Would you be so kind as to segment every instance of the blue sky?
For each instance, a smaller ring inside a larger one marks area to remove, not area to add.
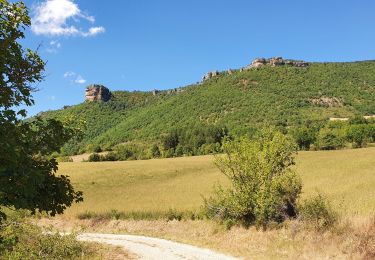
[[[89,84],[95,83],[102,84],[113,90],[140,90],[165,89],[177,87],[197,82],[207,71],[241,67],[250,63],[253,58],[279,56],[310,61],[349,61],[375,59],[375,0],[312,0],[308,1],[292,0],[247,1],[243,0],[191,0],[187,1],[165,0],[109,0],[105,1],[93,0],[26,0],[25,3],[30,7],[34,25],[27,32],[23,45],[35,50],[41,43],[40,54],[47,63],[45,80],[37,86],[40,90],[34,94],[36,104],[28,109],[30,116],[42,111],[60,108],[65,105],[77,104],[84,101],[84,89]]]

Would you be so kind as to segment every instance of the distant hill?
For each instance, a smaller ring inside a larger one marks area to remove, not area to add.
[[[190,85],[183,88],[168,91],[138,92],[117,91],[112,93],[111,98],[108,102],[86,102],[60,110],[44,112],[39,115],[46,118],[57,118],[72,117],[85,120],[87,125],[83,140],[78,143],[70,143],[66,145],[65,152],[70,154],[88,151],[96,146],[107,149],[124,142],[147,143],[158,142],[161,136],[170,132],[174,129],[192,127],[196,125],[209,125],[226,126],[232,134],[242,134],[253,131],[263,125],[268,124],[286,128],[292,126],[304,124],[308,122],[325,121],[332,117],[336,118],[362,116],[375,114],[375,61],[363,61],[361,62],[331,63],[311,63],[307,66],[300,67],[287,65],[279,66],[273,66],[265,65],[218,73],[210,73],[201,84]]]

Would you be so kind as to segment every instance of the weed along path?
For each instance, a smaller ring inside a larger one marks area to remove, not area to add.
[[[122,247],[126,250],[137,255],[141,259],[161,259],[165,260],[172,259],[207,259],[223,260],[236,259],[236,258],[215,252],[208,249],[204,249],[189,245],[175,242],[167,240],[149,237],[132,235],[104,234],[96,233],[81,233],[76,238],[81,241],[104,243]]]

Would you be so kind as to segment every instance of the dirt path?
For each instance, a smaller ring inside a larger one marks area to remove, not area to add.
[[[236,258],[228,256],[206,249],[204,249],[189,245],[156,238],[142,236],[109,234],[89,233],[83,233],[77,236],[78,240],[92,242],[99,242],[122,247],[126,250],[136,255],[141,259],[166,259],[213,259],[217,260],[236,259]]]

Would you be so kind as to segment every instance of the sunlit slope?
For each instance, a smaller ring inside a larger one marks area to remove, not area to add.
[[[367,62],[337,63],[313,63],[307,68],[300,68],[283,66],[279,67],[264,67],[241,72],[237,71],[230,75],[225,73],[211,79],[199,85],[194,85],[183,88],[184,92],[168,94],[164,92],[154,96],[149,92],[115,92],[113,100],[106,103],[85,103],[62,110],[43,113],[48,117],[63,117],[67,115],[80,117],[87,121],[87,127],[83,141],[79,143],[70,145],[71,150],[88,150],[89,146],[101,145],[104,149],[126,141],[133,141],[145,143],[158,140],[161,134],[169,132],[174,128],[178,128],[200,124],[226,125],[232,133],[245,133],[266,123],[283,127],[294,125],[313,120],[326,120],[330,117],[351,117],[357,115],[361,116],[375,113],[375,61]],[[318,104],[311,101],[322,98],[337,100],[331,104]]]

